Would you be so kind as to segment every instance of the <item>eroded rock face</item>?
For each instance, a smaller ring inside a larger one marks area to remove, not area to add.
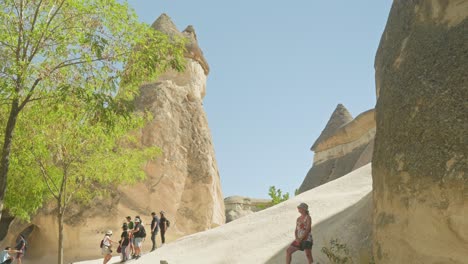
[[[265,208],[271,204],[271,200],[267,199],[257,199],[245,197],[237,196],[232,196],[224,199],[225,210],[226,214],[226,223],[237,219],[242,217],[259,211]]]
[[[149,163],[146,170],[153,182],[154,192],[151,196],[152,202],[159,203],[164,200],[167,208],[172,207],[176,210],[165,209],[175,216],[177,227],[184,235],[208,229],[225,223],[223,198],[218,170],[206,115],[203,108],[202,101],[206,93],[206,78],[209,71],[209,67],[197,42],[195,31],[192,26],[188,26],[181,34],[167,15],[164,14],[153,23],[153,28],[168,34],[179,34],[188,39],[186,56],[187,60],[186,70],[182,73],[171,71],[164,74],[157,81],[143,85],[140,90],[140,96],[136,101],[137,108],[141,110],[149,110],[155,119],[142,130],[142,141],[149,146],[160,146],[163,151],[163,156],[155,163]]]
[[[339,104],[335,110],[322,133],[312,146],[311,150],[315,152],[313,165],[299,188],[299,192],[303,192],[345,175],[350,172],[367,164],[371,161],[373,149],[373,143],[375,132],[374,110],[369,110],[359,115],[354,120],[343,105]]]
[[[393,4],[387,24],[380,43],[375,62],[377,94],[378,98],[376,108],[377,130],[373,161],[374,239],[374,252],[376,263],[465,263],[468,259],[468,186],[467,136],[468,60],[468,1],[417,1],[395,0]]]
[[[99,242],[103,238],[105,230],[110,229],[114,231],[114,238],[117,242],[125,216],[141,216],[145,224],[149,224],[151,220],[150,212],[164,210],[172,223],[167,235],[169,241],[181,236],[209,229],[225,223],[225,212],[219,174],[207,120],[202,103],[206,90],[206,80],[209,68],[196,41],[195,32],[191,26],[181,34],[167,16],[163,15],[153,24],[156,29],[169,34],[177,34],[188,38],[186,71],[180,73],[172,71],[165,73],[156,81],[142,85],[140,95],[135,101],[137,109],[150,111],[155,118],[141,130],[141,141],[148,146],[159,146],[164,153],[156,161],[147,163],[145,169],[147,176],[146,180],[133,186],[121,186],[116,190],[111,198],[95,202],[91,208],[71,208],[70,217],[66,218],[64,248],[66,262],[100,257]],[[48,205],[35,216],[29,225],[13,219],[8,234],[2,242],[2,246],[13,245],[16,235],[29,227],[34,227],[28,239],[30,249],[26,257],[35,264],[47,264],[56,262],[58,230],[53,206]],[[151,243],[148,239],[144,246],[144,251],[148,251]]]

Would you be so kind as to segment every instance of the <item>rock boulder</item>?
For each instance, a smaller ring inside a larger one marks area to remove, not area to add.
[[[468,111],[467,107],[468,89],[468,1],[417,1],[395,0],[375,59],[377,100],[376,111],[377,129],[372,167],[373,180],[374,224],[374,252],[376,263],[468,263],[468,182],[467,137]]]

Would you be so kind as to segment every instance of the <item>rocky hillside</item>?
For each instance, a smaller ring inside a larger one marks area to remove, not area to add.
[[[299,189],[300,193],[311,189],[338,178],[362,166],[371,162],[374,142],[375,130],[374,110],[372,109],[362,113],[353,119],[351,115],[343,105],[339,104],[331,116],[325,128],[310,149],[315,153],[312,167],[309,171]]]
[[[374,253],[377,263],[468,263],[468,181],[467,138],[468,110],[467,106],[468,90],[468,1],[459,0],[447,1],[417,1],[395,0],[378,50],[375,63],[376,75],[377,102],[376,109],[377,130],[372,168],[373,180],[374,220]]]
[[[141,215],[144,222],[150,223],[150,212],[164,210],[171,221],[171,230],[168,234],[170,240],[180,236],[202,231],[224,224],[225,219],[223,198],[218,170],[207,120],[202,104],[206,91],[206,80],[209,68],[201,50],[198,46],[194,29],[190,26],[180,33],[167,15],[163,15],[153,24],[154,28],[172,36],[176,35],[187,38],[187,66],[185,72],[167,72],[153,82],[142,85],[140,97],[135,102],[138,109],[150,111],[154,118],[141,132],[141,141],[148,146],[159,146],[164,153],[157,160],[146,164],[147,180],[134,186],[120,186],[111,198],[98,201],[89,208],[73,208],[72,214],[66,222],[64,248],[67,262],[99,257],[98,244],[106,229],[112,229],[117,234],[125,216]],[[13,220],[10,225],[8,234],[2,242],[2,246],[14,244],[14,239],[18,233],[27,228],[33,229],[28,238],[30,248],[26,261],[37,264],[55,263],[57,254],[57,225],[55,217],[51,212],[55,209],[46,207],[33,218],[29,225]]]

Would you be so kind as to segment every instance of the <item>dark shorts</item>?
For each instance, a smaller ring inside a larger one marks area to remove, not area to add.
[[[306,249],[310,249],[308,250],[312,249],[313,242],[311,241],[301,241],[300,245],[299,246],[293,245],[295,247],[302,251],[304,251]]]

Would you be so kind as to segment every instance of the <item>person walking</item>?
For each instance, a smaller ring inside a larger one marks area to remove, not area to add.
[[[122,261],[120,262],[126,262],[129,258],[129,253],[127,249],[130,242],[129,236],[128,227],[126,223],[124,223],[122,227],[123,231],[121,235],[120,246],[121,247]]]
[[[104,255],[103,264],[105,264],[109,262],[109,261],[112,257],[112,250],[111,248],[113,243],[116,243],[111,239],[112,233],[113,235],[112,230],[108,230],[105,235],[102,242],[102,255]]]
[[[168,226],[168,221],[166,217],[165,218],[165,213],[164,211],[160,211],[160,223],[159,221],[160,232],[162,245],[166,244],[165,243],[165,234],[167,230]]]
[[[26,242],[25,237],[21,234],[20,233],[16,240],[16,244],[15,248],[18,252],[16,258],[18,264],[21,264],[22,262],[22,257],[24,256],[26,248]]]
[[[313,262],[312,252],[311,251],[313,243],[313,240],[311,232],[311,227],[312,223],[310,215],[308,209],[308,205],[305,203],[301,203],[297,208],[300,215],[296,220],[295,239],[288,248],[286,252],[286,264],[290,264],[291,262],[292,254],[298,250],[305,251],[306,256],[309,264]]]
[[[146,233],[144,227],[141,222],[141,219],[137,216],[134,221],[135,222],[135,226],[132,232],[134,237],[134,258],[137,259],[141,257],[141,250],[143,241],[146,236]]]
[[[134,228],[134,223],[131,218],[132,217],[128,216],[126,218],[127,222],[127,226],[129,233],[128,231],[129,237],[129,247],[127,248],[128,252],[128,255],[134,257],[134,237],[132,232]]]
[[[157,213],[153,212],[151,214],[152,218],[151,225],[151,235],[152,247],[151,251],[157,250],[155,249],[157,248],[156,241],[156,236],[158,232],[159,224],[159,219],[156,214]]]
[[[13,262],[15,254],[23,253],[19,250],[17,250],[10,248],[12,247],[6,247],[5,249],[0,252],[0,264],[10,264]]]

